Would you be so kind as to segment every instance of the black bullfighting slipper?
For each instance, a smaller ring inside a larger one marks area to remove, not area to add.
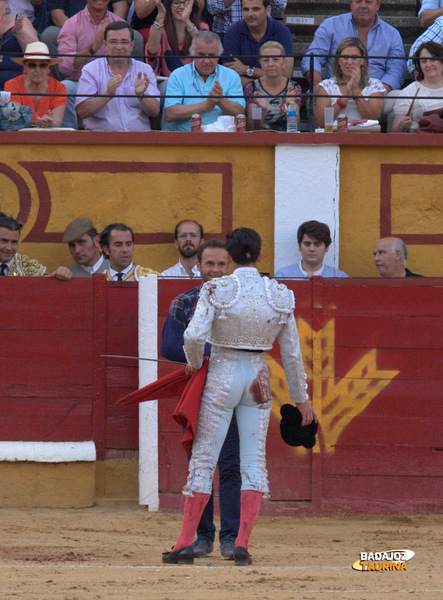
[[[241,546],[238,547],[234,549],[233,558],[235,562],[235,565],[240,566],[244,566],[251,565],[253,561],[247,549]]]
[[[179,549],[168,552],[164,552],[162,556],[162,562],[166,564],[194,564],[194,551],[192,545],[185,547]]]

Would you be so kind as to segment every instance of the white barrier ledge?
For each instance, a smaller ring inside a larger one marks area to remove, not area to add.
[[[147,506],[150,511],[159,511],[158,462],[158,402],[154,400],[145,402],[139,403],[139,504]],[[141,277],[139,281],[139,356],[153,359],[157,359],[157,347],[158,279],[156,275],[149,275],[145,277]],[[157,362],[139,361],[139,388],[157,380]]]
[[[21,461],[57,463],[86,461],[90,462],[96,460],[96,449],[93,441],[79,442],[38,442],[4,441],[0,443],[0,461],[9,462]]]

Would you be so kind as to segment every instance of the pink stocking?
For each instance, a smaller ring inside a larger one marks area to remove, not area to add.
[[[189,546],[193,543],[194,536],[198,526],[201,516],[210,497],[210,494],[203,494],[194,492],[194,497],[186,497],[184,509],[184,512],[182,528],[178,539],[173,549],[174,550]]]
[[[260,509],[262,497],[263,494],[259,492],[251,490],[245,490],[241,492],[241,507],[239,532],[234,544],[235,548],[241,546],[248,549],[249,539]]]

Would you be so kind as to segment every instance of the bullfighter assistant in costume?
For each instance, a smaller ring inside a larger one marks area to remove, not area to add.
[[[211,343],[212,349],[207,378],[202,397],[196,434],[193,445],[187,482],[183,492],[186,497],[182,530],[173,550],[163,555],[163,563],[192,563],[194,559],[192,541],[203,510],[210,496],[213,475],[234,408],[236,412],[240,442],[240,460],[242,481],[240,526],[233,557],[236,565],[247,565],[253,563],[248,551],[249,538],[260,508],[262,497],[269,494],[265,452],[265,446],[272,401],[268,368],[264,352],[271,349],[274,341],[278,338],[291,400],[296,403],[302,415],[302,426],[318,420],[315,411],[307,400],[305,374],[300,349],[299,337],[294,316],[294,297],[292,292],[284,285],[260,276],[255,264],[260,260],[261,240],[258,233],[249,228],[239,228],[227,236],[226,248],[232,259],[234,274],[208,282],[203,286],[194,316],[184,335],[188,375],[202,367],[205,342]]]

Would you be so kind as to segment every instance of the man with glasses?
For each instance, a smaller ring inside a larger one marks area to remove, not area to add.
[[[190,277],[188,278],[200,277],[200,272],[197,266],[197,256],[199,247],[203,241],[203,228],[200,224],[193,220],[182,220],[175,226],[175,240],[174,244],[180,254],[179,262],[161,273],[162,276],[173,277]]]
[[[150,118],[158,116],[160,109],[159,94],[154,73],[150,66],[130,57],[134,42],[134,31],[125,21],[110,23],[104,31],[104,42],[107,56],[99,58],[83,67],[78,87],[75,105],[78,115],[83,121],[85,129],[107,131],[146,131],[151,129]]]
[[[191,117],[195,114],[201,115],[202,125],[208,125],[216,122],[218,118],[224,115],[234,116],[245,113],[245,102],[240,77],[233,71],[217,63],[223,51],[223,47],[217,34],[209,31],[201,31],[194,36],[189,52],[195,58],[192,62],[174,70],[169,77],[164,108],[165,117],[169,130],[187,132],[191,131]]]
[[[75,96],[83,66],[99,56],[103,56],[106,52],[104,41],[104,32],[107,25],[112,22],[124,22],[120,16],[108,10],[109,0],[86,0],[86,6],[81,10],[65,21],[58,37],[58,53],[62,58],[62,62],[58,65],[59,70],[65,78],[63,82],[66,87],[69,96],[63,126],[77,129],[77,114],[74,106]],[[144,53],[144,45],[142,35],[135,31],[134,36],[135,44],[132,55],[140,58]]]

